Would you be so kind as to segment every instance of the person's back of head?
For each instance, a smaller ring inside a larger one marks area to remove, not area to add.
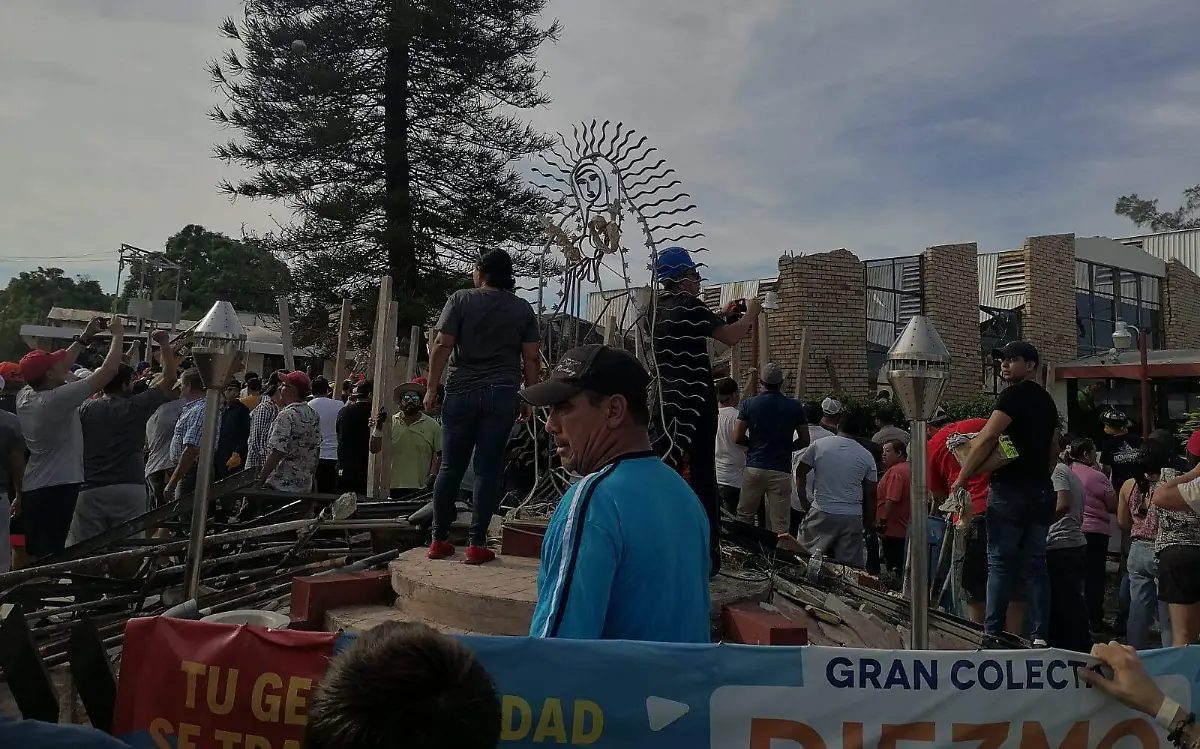
[[[252,373],[248,373],[246,377],[245,386],[248,393],[254,395],[260,394],[262,390],[262,382],[260,377],[256,374]]]
[[[104,386],[103,391],[105,395],[120,395],[126,392],[131,387],[135,373],[134,368],[125,363],[121,363],[118,368],[117,372],[108,383]]]
[[[319,376],[311,381],[311,394],[315,397],[328,397],[331,391],[328,380],[323,376]]]
[[[310,700],[304,743],[305,749],[389,749],[402,746],[408,749],[494,749],[500,742],[501,706],[493,680],[467,647],[425,625],[405,622],[387,622],[361,634],[349,647],[335,657]]]

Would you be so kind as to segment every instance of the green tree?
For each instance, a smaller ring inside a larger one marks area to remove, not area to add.
[[[1200,228],[1200,184],[1187,188],[1184,192],[1185,203],[1174,211],[1159,211],[1158,200],[1143,199],[1135,193],[1120,197],[1115,206],[1115,214],[1129,218],[1139,229],[1147,225],[1152,232],[1192,229]]]
[[[30,350],[19,335],[21,326],[27,324],[44,324],[52,307],[58,307],[104,311],[111,308],[112,297],[104,293],[98,281],[84,276],[69,277],[62,269],[38,267],[35,271],[22,272],[9,280],[7,287],[0,291],[0,360],[17,360]]]
[[[545,198],[512,169],[513,162],[546,149],[552,142],[514,116],[518,112],[547,104],[533,57],[541,44],[558,36],[558,22],[540,26],[545,0],[246,0],[244,22],[224,21],[222,34],[239,46],[211,65],[212,79],[229,101],[211,112],[214,121],[238,131],[239,138],[216,147],[218,157],[251,170],[251,178],[220,185],[228,195],[284,201],[295,211],[297,222],[262,239],[292,256],[302,316],[321,321],[346,293],[367,304],[361,309],[369,326],[374,299],[370,288],[382,274],[391,274],[400,306],[400,329],[425,322],[481,252],[498,246],[527,247],[541,231],[536,218],[548,208]],[[529,269],[532,257],[516,253]]]
[[[276,298],[290,293],[292,284],[289,268],[259,240],[237,240],[197,225],[188,225],[165,242],[165,258],[181,267],[180,296],[185,318],[204,314],[216,300],[230,301],[238,312],[273,312],[278,309]],[[122,291],[123,299],[137,296],[142,283],[141,263],[135,261],[128,270],[128,275]],[[175,275],[173,271],[161,271],[158,275],[157,298],[170,299],[175,290]],[[155,282],[154,271],[147,269],[146,287]]]

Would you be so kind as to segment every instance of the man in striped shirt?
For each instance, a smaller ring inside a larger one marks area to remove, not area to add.
[[[553,436],[564,468],[582,476],[563,497],[550,521],[543,544],[531,636],[583,639],[616,639],[667,642],[710,642],[709,529],[706,512],[687,483],[655,455],[647,433],[649,376],[638,361],[628,353],[599,344],[575,348],[565,354],[548,379],[520,392],[531,405],[550,408],[546,429]]]

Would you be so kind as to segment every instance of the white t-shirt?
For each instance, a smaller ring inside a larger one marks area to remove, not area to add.
[[[834,432],[828,430],[819,425],[808,424],[809,441],[810,445],[820,439],[834,436]],[[791,508],[799,512],[803,512],[803,506],[800,501],[796,484],[793,479],[791,494]],[[813,501],[814,474],[810,472],[806,477],[806,496],[809,503]],[[794,451],[792,455],[792,473],[794,477],[800,462],[800,457],[803,451]]]
[[[717,434],[715,444],[715,456],[716,478],[719,485],[740,488],[747,458],[747,448],[734,442],[734,431],[739,409],[735,407],[721,407],[718,413]]]
[[[831,515],[857,515],[862,513],[863,503],[863,481],[877,481],[875,460],[869,451],[853,439],[835,435],[811,443],[800,455],[801,462],[811,467],[814,475],[813,494],[813,508]]]
[[[320,460],[335,460],[337,456],[337,444],[336,423],[338,414],[344,406],[344,402],[326,397],[314,397],[308,403],[317,413],[320,418],[320,428],[322,441],[320,451]]]

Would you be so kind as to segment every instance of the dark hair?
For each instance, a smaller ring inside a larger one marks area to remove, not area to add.
[[[144,379],[138,379],[133,384],[131,390],[131,395],[138,395],[148,390],[150,386],[148,381]]]
[[[371,398],[373,394],[373,381],[369,379],[363,379],[353,386],[353,392],[354,396],[360,398]]]
[[[803,407],[805,412],[806,420],[809,424],[817,424],[819,425],[824,415],[820,403],[815,401],[804,403]]]
[[[898,453],[902,458],[907,459],[908,455],[907,450],[907,445],[900,439],[893,438],[886,440],[882,443],[881,447],[886,447],[890,445],[894,451]]]
[[[1151,431],[1145,441],[1155,443],[1162,445],[1172,456],[1176,453],[1178,445],[1175,437],[1169,430],[1160,428]]]
[[[1070,463],[1082,461],[1085,454],[1096,450],[1096,445],[1091,439],[1082,438],[1070,441],[1067,451]]]
[[[323,397],[328,395],[330,391],[329,381],[324,376],[320,376],[312,380],[311,385],[311,394],[317,397]]]
[[[483,254],[475,264],[487,286],[509,291],[515,290],[515,283],[512,260],[511,256],[503,249],[494,249]]]
[[[254,393],[261,392],[262,386],[262,382],[259,376],[253,373],[248,373],[246,377],[245,385],[248,391]]]
[[[192,368],[184,371],[180,377],[181,388],[185,390],[202,390],[204,387],[202,379],[197,369]]]
[[[725,398],[737,394],[739,391],[738,383],[731,377],[724,377],[716,383],[716,393],[719,398]]]
[[[499,744],[502,719],[501,704],[492,678],[466,646],[422,624],[388,621],[362,633],[346,649],[334,657],[310,700],[303,744],[306,749],[390,749],[399,745],[413,749],[493,749]]]
[[[1174,456],[1171,446],[1153,439],[1147,439],[1138,451],[1137,460],[1138,471],[1134,475],[1135,484],[1143,495],[1150,490],[1150,483],[1145,474],[1150,473],[1157,474],[1172,464]]]
[[[856,437],[865,435],[869,428],[868,423],[869,414],[861,408],[851,406],[845,409],[838,420],[838,429],[844,433]]]
[[[648,426],[650,422],[650,417],[648,397],[644,392],[640,394],[622,394],[628,405],[628,410],[634,423],[643,427]],[[594,407],[598,407],[604,398],[608,396],[590,390],[585,392],[589,403]]]
[[[135,375],[135,370],[129,365],[125,363],[121,363],[118,367],[116,374],[104,385],[103,392],[106,394],[113,394],[122,392],[124,388],[132,382]]]
[[[280,369],[272,372],[269,376],[265,388],[264,386],[263,394],[269,397],[274,395],[274,393],[278,390],[282,376],[288,373],[288,371]]]
[[[252,380],[260,380],[260,376],[257,372],[247,371],[244,376],[247,384]]]

